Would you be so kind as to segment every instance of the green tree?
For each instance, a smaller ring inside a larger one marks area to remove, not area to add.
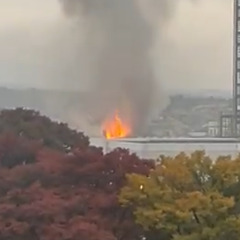
[[[240,239],[239,229],[240,223],[238,212],[239,207],[239,196],[240,158],[232,160],[228,157],[220,157],[215,163],[202,152],[195,152],[190,157],[182,153],[174,158],[161,157],[158,166],[152,171],[148,177],[135,174],[127,175],[127,185],[122,188],[119,198],[120,203],[125,207],[131,207],[134,212],[136,222],[142,226],[146,232],[167,232],[169,238],[177,240],[216,240],[230,238],[234,240]],[[155,236],[154,239],[160,239]]]

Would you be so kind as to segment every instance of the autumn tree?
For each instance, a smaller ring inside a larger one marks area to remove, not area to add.
[[[41,141],[45,146],[63,151],[68,151],[76,146],[85,148],[89,146],[89,141],[87,137],[81,132],[76,131],[69,128],[67,124],[55,122],[45,116],[42,116],[39,112],[32,110],[20,108],[16,108],[18,109],[2,110],[0,113],[0,134],[3,133],[10,132],[18,136],[22,136],[27,138]]]
[[[85,151],[77,149],[67,156],[63,158],[56,157],[54,161],[48,161],[46,157],[42,156],[43,160],[39,162],[39,165],[52,177],[48,184],[52,183],[56,187],[61,189],[66,194],[73,194],[74,197],[81,196],[81,201],[78,202],[77,208],[73,207],[72,211],[76,214],[79,213],[91,222],[94,221],[99,228],[100,225],[102,229],[106,229],[114,235],[118,240],[130,240],[139,239],[142,230],[135,224],[131,209],[126,209],[121,207],[118,202],[118,194],[120,190],[124,185],[126,180],[126,173],[136,173],[144,175],[148,175],[149,169],[154,168],[153,162],[140,160],[136,155],[128,153],[129,151],[121,149],[117,149],[105,156],[98,148],[90,148]],[[84,194],[80,193],[84,190]]]
[[[7,133],[0,135],[0,167],[5,167],[10,168],[14,167],[18,165],[23,165],[33,163],[36,161],[38,152],[42,149],[42,145],[39,141],[30,140],[24,137],[15,135],[10,133]]]
[[[124,186],[119,197],[120,204],[126,207],[132,207],[134,212],[135,218],[137,223],[144,227],[147,234],[152,233],[156,233],[153,239],[159,239],[159,234],[165,234],[166,239],[185,240],[216,240],[230,238],[234,240],[240,239],[239,204],[240,162],[240,158],[231,160],[229,157],[220,157],[215,163],[202,152],[195,152],[189,157],[182,153],[174,158],[162,157],[156,169],[152,171],[149,177],[137,174],[127,174],[128,183]]]
[[[50,240],[54,239],[73,240],[83,239],[88,240],[96,240],[100,239],[111,240],[141,240],[142,228],[135,223],[131,209],[121,207],[118,202],[118,195],[120,190],[126,182],[126,173],[137,173],[145,176],[149,175],[149,169],[154,168],[153,162],[141,160],[135,154],[130,154],[127,150],[117,149],[106,155],[103,154],[102,149],[90,146],[87,138],[80,132],[70,129],[67,125],[55,122],[33,110],[17,109],[13,110],[4,110],[0,112],[0,240]]]
[[[104,239],[109,240],[141,240],[142,228],[135,224],[131,209],[121,207],[118,202],[118,194],[120,190],[124,185],[126,181],[126,173],[135,173],[147,176],[150,169],[154,167],[153,162],[140,160],[136,155],[130,153],[126,150],[118,149],[104,156],[100,148],[91,147],[84,149],[78,148],[66,154],[52,149],[41,149],[37,156],[36,160],[33,164],[19,165],[12,168],[0,168],[0,240],[41,240],[64,239],[79,240],[77,239],[92,240]]]

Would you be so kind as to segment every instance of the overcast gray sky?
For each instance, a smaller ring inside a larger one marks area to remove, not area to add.
[[[158,70],[158,77],[167,90],[169,88],[194,89],[231,89],[232,85],[231,75],[232,55],[232,1],[228,0],[200,0],[193,4],[192,1],[182,0],[175,15],[164,29],[165,39],[165,48],[161,44],[154,49],[155,65]],[[59,58],[64,55],[67,59],[73,53],[71,48],[68,49],[64,43],[70,39],[74,33],[70,27],[69,21],[64,18],[57,0],[0,0],[0,85],[7,86],[52,88],[62,86],[55,81],[50,84],[48,79],[56,78],[64,76],[64,71],[71,71],[71,66],[64,66],[60,64]],[[65,53],[58,56],[60,50]],[[59,69],[59,74],[54,73]]]

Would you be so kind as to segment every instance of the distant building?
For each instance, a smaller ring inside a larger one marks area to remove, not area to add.
[[[189,137],[196,138],[206,137],[207,135],[207,133],[203,131],[198,131],[200,132],[189,132],[188,135]]]
[[[190,154],[197,150],[205,151],[207,155],[215,160],[217,157],[222,156],[230,155],[235,157],[239,154],[240,150],[240,143],[239,139],[231,138],[205,138],[200,138],[131,138],[119,139],[107,140],[103,138],[90,138],[90,143],[95,146],[102,147],[105,153],[111,151],[116,148],[123,148],[128,149],[132,153],[136,153],[139,157],[149,159],[158,159],[160,155],[171,156],[171,157],[175,156],[181,152],[185,152],[186,154]]]
[[[219,127],[219,123],[216,121],[211,121],[209,122],[202,127],[205,129],[206,129],[207,135],[209,137],[218,137],[220,132],[219,129],[220,131]]]

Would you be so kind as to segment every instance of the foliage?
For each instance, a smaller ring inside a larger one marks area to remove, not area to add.
[[[30,139],[39,140],[46,146],[63,151],[68,151],[76,146],[85,148],[89,145],[89,141],[87,137],[83,133],[70,129],[67,124],[54,122],[48,118],[44,116],[40,115],[40,113],[33,110],[29,110],[20,108],[13,110],[2,110],[0,113],[0,133],[10,132],[18,136],[23,136]]]
[[[239,201],[240,157],[232,160],[228,157],[220,157],[215,163],[201,152],[195,152],[189,157],[182,153],[174,158],[170,158],[162,157],[156,169],[152,171],[149,177],[136,174],[127,174],[127,185],[123,187],[119,197],[120,204],[126,207],[132,206],[137,223],[144,227],[147,232],[151,232],[155,231],[158,234],[162,232],[168,232],[168,238],[179,240],[215,240],[230,238],[234,240],[240,239],[239,230]]]
[[[28,164],[36,162],[37,154],[42,148],[42,145],[37,141],[29,140],[29,139],[11,134],[7,133],[9,134],[4,134],[0,135],[0,166],[5,167],[11,168],[18,165]]]
[[[5,110],[0,113],[0,240],[50,240],[54,239],[67,240],[97,240],[101,239],[110,240],[171,240],[224,240],[228,238],[234,240],[240,240],[240,156],[234,159],[227,157],[220,157],[215,163],[202,152],[196,152],[189,156],[182,153],[174,158],[162,156],[156,167],[152,161],[143,160],[123,149],[116,149],[110,153],[104,155],[101,149],[89,145],[88,138],[76,131],[69,129],[67,125],[56,123],[32,110],[18,109],[14,110]]]
[[[19,117],[15,110],[3,113],[5,120],[0,119],[2,128],[4,121],[7,127],[0,135],[0,240],[50,240],[54,239],[67,240],[97,240],[101,239],[110,240],[139,240],[142,233],[142,228],[135,224],[131,209],[121,207],[118,202],[118,194],[126,181],[126,173],[136,173],[146,176],[154,165],[152,161],[142,161],[135,155],[130,153],[126,150],[118,149],[106,155],[98,148],[88,146],[84,137],[80,143],[81,136],[72,139],[70,132],[61,131],[61,126],[51,122],[39,116],[33,118],[34,112],[19,112],[20,116]],[[39,139],[48,134],[54,139],[69,137],[73,147],[67,152],[59,151],[55,141],[47,147]],[[32,132],[37,121],[40,121],[41,131]],[[18,121],[23,121],[25,126],[23,134],[19,134],[20,125]],[[7,128],[16,125],[16,129],[11,133],[5,133]],[[7,119],[19,118],[8,122]],[[55,125],[60,130],[54,130]]]

